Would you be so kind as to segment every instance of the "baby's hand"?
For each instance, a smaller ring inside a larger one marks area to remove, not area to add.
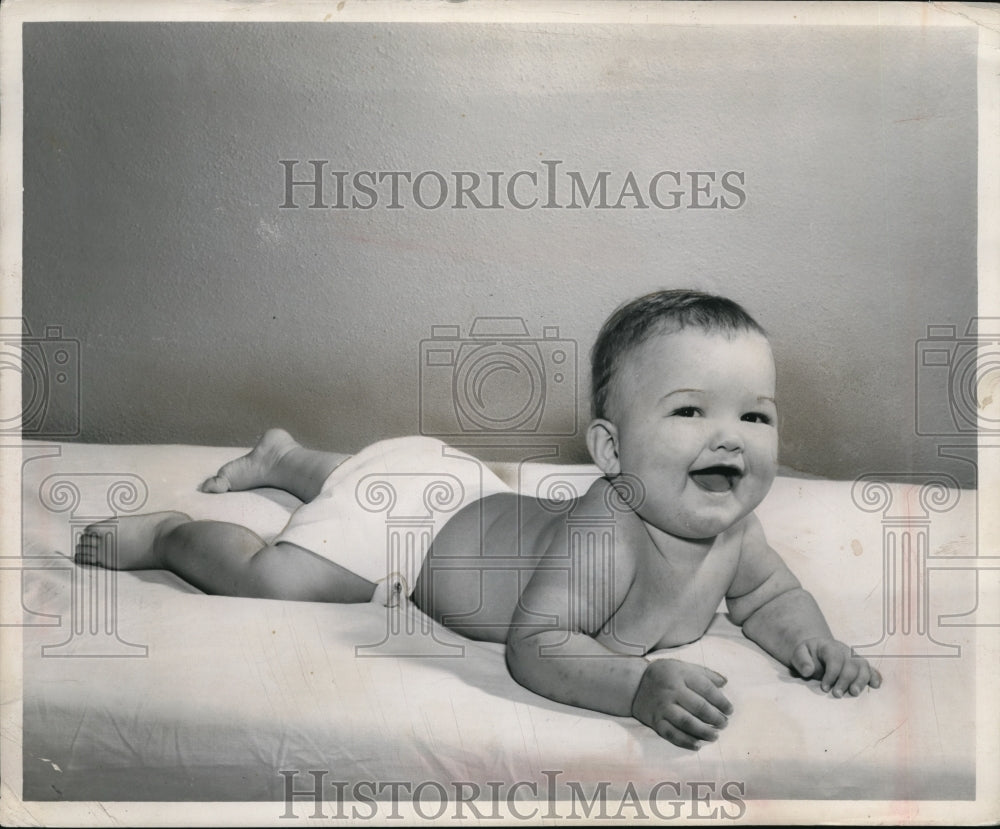
[[[824,692],[831,691],[834,697],[842,697],[847,690],[853,696],[858,696],[865,687],[879,688],[882,680],[879,672],[869,665],[868,661],[862,657],[852,656],[850,647],[832,638],[815,638],[806,640],[799,644],[793,653],[791,665],[804,679],[821,678],[821,686]]]
[[[715,741],[718,736],[718,729],[724,728],[728,722],[727,715],[732,713],[732,705],[719,689],[726,684],[727,678],[705,667],[672,659],[660,659],[650,663],[643,674],[632,705],[632,715],[641,722],[653,729],[662,737],[683,748],[698,749],[701,741]]]

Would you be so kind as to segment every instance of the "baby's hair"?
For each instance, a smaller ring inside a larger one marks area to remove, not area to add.
[[[766,336],[765,330],[737,303],[724,297],[686,289],[659,290],[628,302],[617,308],[603,325],[591,352],[592,372],[592,402],[595,418],[606,418],[614,378],[624,358],[652,334],[692,327],[709,332],[720,332],[728,335],[749,331]]]

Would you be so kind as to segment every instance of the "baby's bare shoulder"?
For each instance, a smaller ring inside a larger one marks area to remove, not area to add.
[[[543,504],[543,508],[551,509],[553,517],[547,536],[540,540],[557,555],[592,556],[603,553],[613,560],[615,572],[620,576],[635,569],[637,546],[648,539],[639,516],[625,504],[608,479],[602,477],[596,480],[583,495],[558,507]]]

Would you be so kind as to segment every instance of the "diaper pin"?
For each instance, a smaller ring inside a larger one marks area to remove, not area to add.
[[[385,607],[397,607],[405,605],[408,600],[408,591],[405,577],[398,573],[394,573],[389,576],[378,581],[371,601]]]

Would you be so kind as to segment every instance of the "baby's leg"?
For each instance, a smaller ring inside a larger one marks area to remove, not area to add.
[[[203,492],[220,493],[266,487],[276,487],[287,491],[305,502],[311,501],[320,491],[329,474],[350,455],[305,449],[283,429],[269,429],[251,452],[222,466],[216,475],[204,482],[201,487]]]
[[[369,601],[374,593],[374,584],[324,558],[291,544],[266,545],[260,537],[245,527],[217,521],[193,521],[186,514],[178,512],[160,512],[101,522],[88,526],[78,542],[75,559],[78,563],[117,569],[167,569],[207,593],[217,595],[344,603]]]

